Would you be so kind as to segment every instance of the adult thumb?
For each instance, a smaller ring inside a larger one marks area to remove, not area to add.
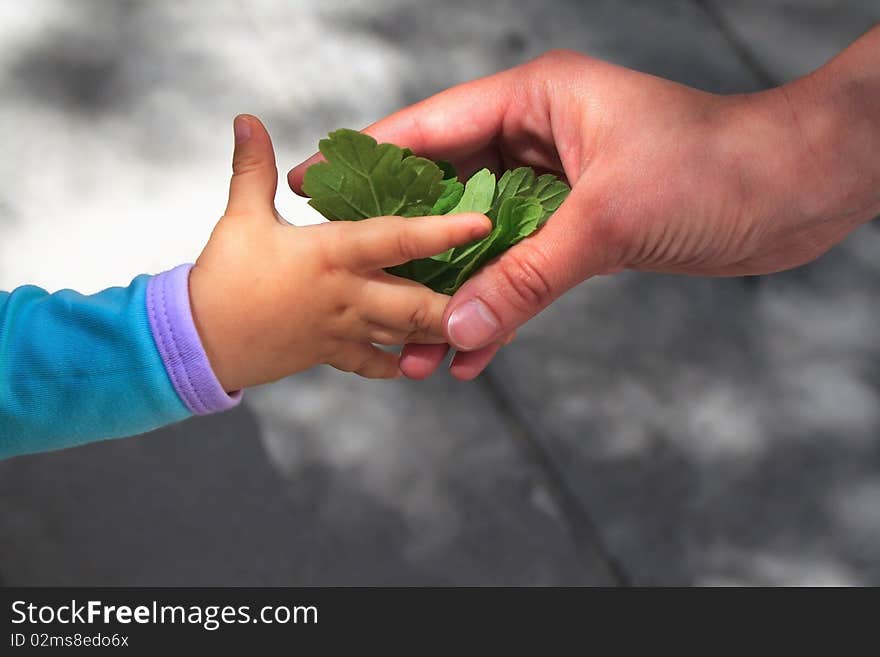
[[[446,338],[451,345],[462,351],[472,351],[500,340],[539,312],[570,288],[593,275],[604,272],[604,260],[592,226],[581,210],[584,206],[573,193],[540,231],[511,248],[465,283],[455,295],[446,310]]]
[[[248,213],[273,207],[277,184],[277,170],[274,151],[271,140],[264,126],[256,117],[249,115],[238,115],[234,121],[235,145],[232,166],[233,170],[226,213]]]

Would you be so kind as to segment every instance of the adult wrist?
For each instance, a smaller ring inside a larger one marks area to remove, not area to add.
[[[780,129],[787,129],[793,133],[797,146],[794,150],[798,161],[791,164],[803,174],[797,187],[802,212],[813,222],[834,221],[854,227],[875,217],[880,211],[880,159],[876,156],[880,149],[880,72],[876,65],[880,52],[880,26],[867,34],[838,56],[813,73],[774,90],[780,104],[779,115]]]
[[[847,89],[847,83],[830,83],[817,73],[767,91],[731,97],[718,119],[718,158],[729,163],[728,184],[734,186],[745,215],[754,218],[783,218],[790,227],[807,229],[823,224],[837,223],[844,233],[873,218],[880,210],[880,176],[874,154],[880,146],[880,125],[873,123],[858,106],[857,89]]]
[[[737,221],[751,222],[784,217],[797,223],[809,221],[809,217],[820,212],[805,195],[804,191],[812,186],[812,163],[803,154],[804,148],[799,138],[797,127],[791,117],[788,101],[780,87],[756,93],[723,97],[706,130],[706,139],[710,141],[712,153],[710,171],[716,171],[721,181],[717,202],[732,204]]]

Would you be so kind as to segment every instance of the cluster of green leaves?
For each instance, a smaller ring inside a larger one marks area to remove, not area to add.
[[[569,186],[551,174],[537,176],[529,166],[507,171],[498,179],[487,169],[479,170],[463,184],[450,163],[415,156],[410,150],[390,144],[379,144],[371,137],[350,129],[339,129],[319,142],[319,149],[326,161],[312,165],[305,173],[303,189],[310,198],[309,204],[330,220],[358,220],[376,216],[395,215],[407,217],[475,212],[485,214],[492,220],[493,230],[485,238],[431,257],[412,261],[389,269],[390,273],[420,282],[439,292],[452,294],[479,268],[538,229],[562,203],[570,191]]]

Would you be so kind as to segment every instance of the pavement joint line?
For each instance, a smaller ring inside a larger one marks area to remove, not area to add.
[[[730,21],[725,18],[721,10],[710,0],[693,0],[694,4],[704,13],[718,30],[744,66],[752,73],[763,88],[777,87],[779,83],[775,78],[761,62],[757,56],[738,35],[737,31]]]
[[[631,586],[632,582],[620,563],[604,543],[595,524],[568,485],[549,451],[544,447],[546,432],[526,415],[514,401],[512,394],[495,374],[491,365],[478,377],[477,382],[484,388],[499,414],[524,454],[539,470],[550,495],[559,509],[563,521],[569,532],[579,559],[585,566],[598,559],[606,569],[606,574],[615,586]]]

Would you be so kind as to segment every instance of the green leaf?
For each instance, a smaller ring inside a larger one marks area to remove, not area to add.
[[[463,187],[463,193],[459,195],[459,200],[448,209],[444,208],[439,214],[457,214],[465,212],[473,212],[486,213],[491,206],[495,188],[495,176],[489,170],[484,168],[473,175]],[[444,262],[449,262],[453,256],[454,248],[432,257],[432,259]],[[436,210],[444,197],[440,197],[434,208]],[[453,184],[448,180],[444,180],[445,184]],[[456,180],[455,185],[462,187]]]
[[[557,179],[553,174],[544,174],[538,178],[532,190],[530,195],[536,197],[542,206],[542,216],[538,226],[543,225],[565,200],[570,192],[570,187],[564,182]]]
[[[528,196],[528,190],[535,180],[534,171],[528,167],[520,167],[513,170],[509,170],[504,173],[498,181],[496,193],[492,207],[490,211],[490,216],[494,219],[504,201],[518,194]]]
[[[481,267],[536,230],[543,213],[542,205],[535,199],[515,196],[506,199],[500,206],[494,228],[490,235],[479,242],[476,247],[467,253],[467,257],[460,260],[463,264],[453,285],[443,291],[448,294],[452,294],[474,273]]]
[[[429,160],[412,155],[409,151],[390,144],[378,144],[373,138],[353,130],[343,129],[330,133],[329,138],[319,141],[319,149],[326,161],[312,165],[306,172],[302,190],[311,197],[309,203],[330,220],[355,220],[385,215],[416,216],[430,214],[433,207],[444,191],[443,172],[438,166]]]
[[[454,178],[442,179],[443,191],[438,199],[433,205],[429,214],[434,215],[447,214],[459,203],[464,193],[465,186]]]
[[[326,161],[313,165],[306,171],[303,188],[312,199],[308,202],[330,220],[354,220],[383,215],[413,216],[477,212],[486,214],[493,221],[493,230],[485,238],[430,257],[409,262],[387,269],[390,273],[423,283],[435,291],[452,294],[482,266],[537,230],[560,206],[570,191],[568,185],[551,174],[537,176],[530,167],[522,167],[506,172],[498,179],[487,169],[478,170],[464,185],[458,179],[454,167],[448,162],[434,162],[416,156],[408,149],[389,144],[377,144],[375,140],[355,130],[336,130],[318,144]]]
[[[439,160],[435,162],[442,171],[444,180],[452,179],[457,180],[458,176],[457,172],[455,168],[450,161],[443,160]]]
[[[492,219],[496,215],[504,201],[515,196],[536,198],[544,210],[539,225],[542,225],[555,212],[565,199],[570,191],[569,187],[565,182],[558,180],[553,174],[545,174],[535,178],[534,171],[528,167],[521,167],[504,173],[498,182],[496,195],[491,209],[488,214]]]
[[[489,170],[484,168],[474,174],[467,182],[464,188],[464,192],[458,204],[450,210],[448,214],[458,214],[468,212],[475,212],[484,214],[491,208],[496,188],[496,177]]]

